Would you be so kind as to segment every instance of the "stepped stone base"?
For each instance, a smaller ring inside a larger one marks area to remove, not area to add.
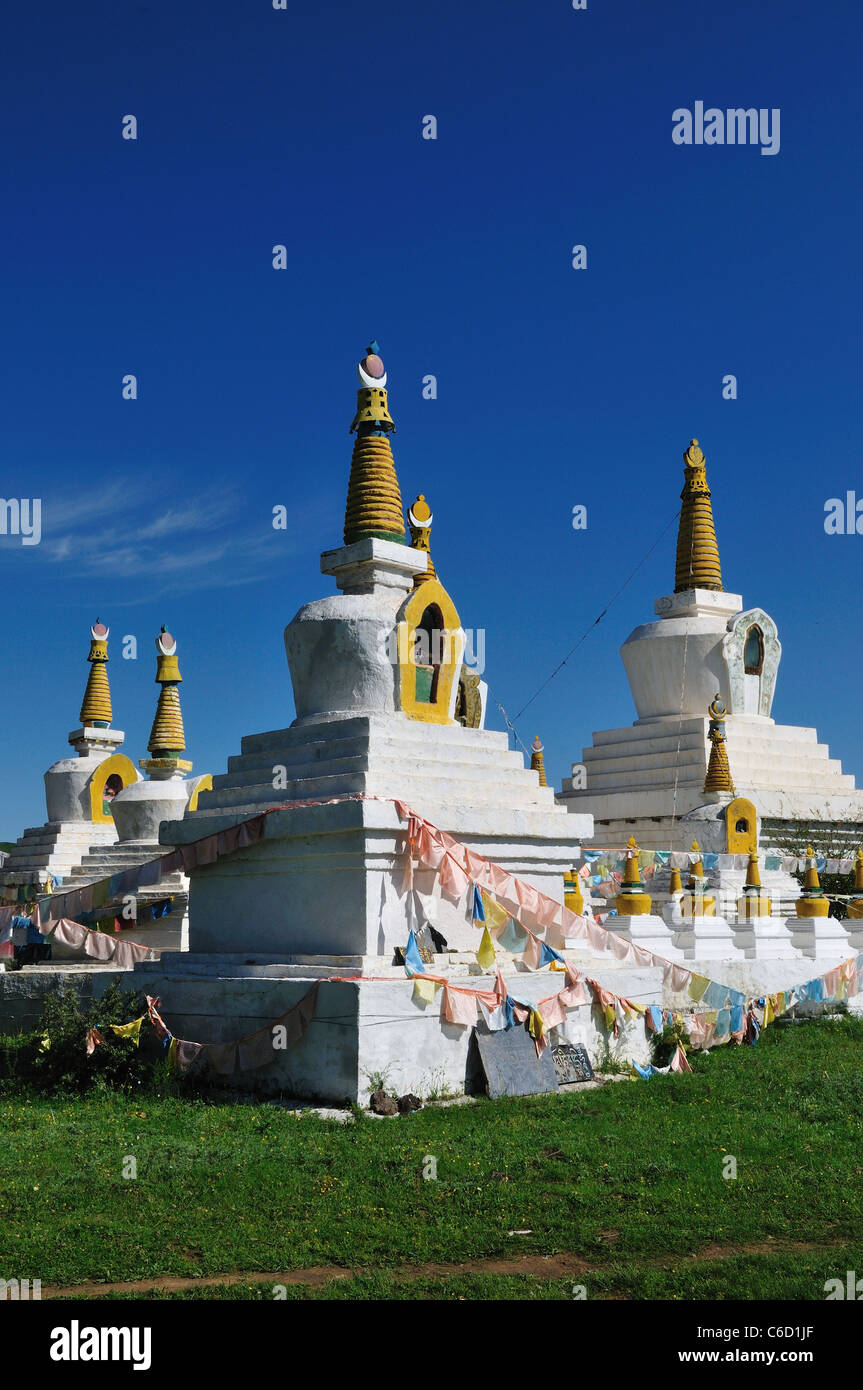
[[[595,733],[592,746],[581,753],[585,774],[564,780],[560,801],[573,811],[592,813],[595,819],[595,843],[610,846],[623,845],[632,833],[642,848],[688,850],[693,831],[681,819],[705,802],[704,783],[709,755],[708,718],[667,716]],[[828,747],[818,742],[816,729],[781,725],[762,715],[727,715],[726,724],[728,754],[737,794],[753,801],[762,820],[761,847],[765,851],[805,840],[809,829],[831,827],[842,843],[857,847],[863,827],[863,790],[857,789],[853,777],[842,773],[841,762],[830,757]],[[585,787],[574,785],[584,776]]]
[[[105,848],[116,842],[116,829],[113,824],[96,824],[79,820],[74,821],[46,823],[44,826],[26,829],[9,854],[0,874],[0,891],[6,886],[28,885],[45,876],[46,872],[66,879],[92,848]]]

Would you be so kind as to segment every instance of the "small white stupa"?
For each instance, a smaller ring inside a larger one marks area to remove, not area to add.
[[[97,619],[90,631],[89,676],[79,718],[80,726],[68,735],[76,756],[62,759],[49,768],[44,776],[48,821],[41,827],[27,829],[9,854],[0,876],[0,893],[13,900],[20,888],[44,888],[50,879],[67,878],[92,847],[110,845],[116,841],[117,833],[112,813],[113,799],[141,778],[130,759],[119,751],[125,733],[112,727],[112,707],[107,669],[109,629]]]
[[[130,783],[112,799],[111,810],[118,837],[113,843],[92,848],[70,875],[69,886],[74,887],[115,875],[166,853],[158,838],[162,823],[182,817],[188,808],[195,809],[200,791],[213,785],[209,775],[190,778],[193,762],[185,758],[185,734],[178,687],[182,681],[176,654],[177,642],[164,627],[156,639],[157,661],[156,681],[161,688],[148,746],[151,757],[140,761],[139,766],[149,777]],[[157,886],[139,888],[135,895],[146,944],[159,949],[184,949],[187,945],[187,879],[179,872],[161,880]],[[154,927],[148,925],[147,906],[169,897],[173,899],[173,912]],[[105,909],[110,916],[111,902]]]

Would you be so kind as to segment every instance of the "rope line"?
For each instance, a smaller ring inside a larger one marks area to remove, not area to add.
[[[680,516],[679,509],[672,516],[656,539],[590,626],[585,631],[573,647],[514,717],[518,720],[563,668],[594,629],[602,620],[612,606],[663,539],[668,530]],[[514,726],[510,725],[515,733]]]

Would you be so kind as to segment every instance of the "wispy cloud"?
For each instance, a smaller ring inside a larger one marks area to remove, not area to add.
[[[288,530],[273,530],[270,510],[245,495],[239,486],[221,487],[177,497],[177,481],[140,473],[116,477],[91,492],[48,494],[43,500],[42,543],[28,552],[40,563],[49,566],[55,584],[110,577],[118,606],[135,606],[171,593],[233,588],[258,582],[282,566],[287,558],[314,544],[310,537],[324,533],[335,503],[332,497],[319,495],[296,502],[290,507]],[[18,557],[18,548],[7,547],[2,554]]]

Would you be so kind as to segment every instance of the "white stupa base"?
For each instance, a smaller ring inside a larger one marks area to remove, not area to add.
[[[410,1091],[423,1098],[449,1090],[457,1094],[475,1088],[471,1027],[448,1024],[440,1018],[441,1000],[422,1007],[413,998],[413,983],[396,970],[390,978],[357,982],[330,978],[358,972],[356,958],[301,957],[293,964],[282,962],[259,963],[247,954],[228,956],[202,952],[135,967],[134,986],[161,998],[160,1013],[174,1035],[204,1042],[228,1042],[271,1023],[303,997],[317,978],[321,983],[316,1012],[305,1035],[294,1046],[275,1052],[265,1066],[224,1078],[228,1086],[266,1093],[276,1092],[339,1103],[367,1103],[375,1074],[383,1076],[386,1091],[399,1095]],[[566,1021],[550,1034],[551,1045],[564,1041],[584,1044],[596,1069],[610,1052],[616,1061],[648,1061],[649,1045],[642,1017],[628,1022],[616,1040],[609,1036],[598,1011],[591,1002],[569,1012]],[[644,1004],[662,1004],[662,973],[658,967],[626,967],[611,961],[607,969],[591,972],[600,984]],[[563,976],[556,972],[504,973],[504,979],[515,996],[534,1003],[563,987]],[[441,954],[428,969],[462,986],[493,989],[495,977],[470,974],[467,965],[449,967]],[[390,958],[363,961],[367,973],[390,972]]]
[[[747,960],[786,960],[791,961],[801,959],[801,953],[795,945],[792,934],[785,919],[778,917],[765,916],[749,919],[740,918],[734,928],[735,943],[741,948]]]
[[[683,961],[683,954],[676,944],[674,931],[658,916],[651,914],[643,915],[623,915],[606,918],[604,925],[609,930],[629,940],[636,945],[668,960]]]
[[[852,956],[855,952],[849,933],[839,919],[832,917],[795,917],[786,918],[794,946],[807,958],[827,963],[832,962],[838,963]]]
[[[736,943],[733,929],[725,918],[718,916],[703,916],[684,919],[683,925],[674,938],[675,944],[687,960],[732,961],[745,959],[744,953]]]

